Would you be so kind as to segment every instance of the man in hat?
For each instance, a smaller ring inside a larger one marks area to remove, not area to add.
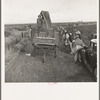
[[[85,46],[84,42],[80,39],[80,34],[76,34],[74,44],[73,42],[73,47],[74,59],[75,63],[78,59],[78,51],[84,47]]]
[[[75,35],[79,35],[80,40],[81,38],[81,33],[78,29],[75,33]]]
[[[71,55],[73,52],[72,44],[73,40],[72,37],[72,33],[69,33],[69,44],[71,51]]]

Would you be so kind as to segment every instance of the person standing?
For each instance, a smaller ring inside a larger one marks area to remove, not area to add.
[[[78,59],[78,51],[84,47],[85,46],[84,42],[80,39],[80,34],[76,34],[74,43],[73,44],[73,49],[74,59],[75,63]]]
[[[65,47],[65,45],[66,36],[64,28],[61,28],[61,35],[62,39],[62,43]]]
[[[69,35],[66,31],[65,36],[65,46],[69,45]]]
[[[80,40],[81,39],[81,35],[82,35],[80,31],[78,29],[75,33],[75,35],[79,35]]]
[[[29,36],[31,39],[32,36],[32,32],[31,34],[32,29],[30,25],[28,32],[29,32]]]
[[[38,15],[37,22],[37,32],[38,36],[39,36],[41,25],[42,27],[42,19],[41,15]]]
[[[72,46],[73,39],[72,38],[72,33],[69,33],[69,44],[71,52],[70,53],[72,54],[74,52]]]
[[[65,43],[64,44],[67,50],[69,51],[70,49],[70,39],[69,41],[70,35],[67,33],[69,32],[65,29],[64,33],[65,31]]]

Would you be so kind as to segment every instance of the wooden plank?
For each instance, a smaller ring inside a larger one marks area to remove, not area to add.
[[[52,43],[35,43],[35,45],[46,46],[54,46],[56,44]]]
[[[36,39],[40,39],[49,40],[55,40],[55,38],[47,37],[36,37]]]

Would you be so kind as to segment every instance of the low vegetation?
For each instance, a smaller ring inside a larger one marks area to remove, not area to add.
[[[27,43],[24,43],[24,39],[23,41],[22,38],[21,33],[24,32],[22,33],[27,34],[27,26],[31,25],[29,24],[25,24],[23,25],[6,25],[5,28],[5,43],[6,57],[8,53],[8,52],[14,50],[15,48],[15,52],[17,50],[22,50],[24,48],[25,51],[28,52],[32,52],[32,45],[29,40]],[[56,30],[57,30],[56,27],[58,26],[62,26],[66,28],[68,32],[70,32],[74,34],[74,30],[77,29],[82,33],[82,40],[83,40],[85,44],[89,46],[89,45],[91,38],[91,34],[97,33],[96,32],[96,28],[97,28],[96,24],[93,23],[84,25],[69,26],[65,24],[62,23],[62,24],[57,23],[55,27],[55,24],[52,25],[54,25]],[[33,34],[36,33],[36,24],[31,24]]]

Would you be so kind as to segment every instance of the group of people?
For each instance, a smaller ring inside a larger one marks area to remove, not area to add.
[[[70,54],[74,55],[74,61],[76,62],[78,58],[78,51],[84,47],[85,45],[81,38],[82,36],[81,32],[79,30],[75,30],[75,32],[73,33],[67,31],[66,28],[61,27],[60,29],[59,27],[60,33],[60,37],[59,35],[60,39],[59,38],[60,42],[58,43],[62,42],[60,43],[64,43],[63,44],[66,48],[66,49],[71,51]],[[31,30],[33,29],[29,28],[28,27],[28,31],[30,38],[31,36]]]
[[[76,62],[78,59],[78,51],[83,48],[84,48],[85,45],[84,42],[83,43],[81,36],[82,38],[82,35],[80,31],[79,30],[75,30],[75,32],[73,33],[69,32],[64,28],[62,28],[61,34],[62,38],[62,42],[67,49],[69,50],[70,48],[71,52],[70,53],[74,55],[74,61]]]

